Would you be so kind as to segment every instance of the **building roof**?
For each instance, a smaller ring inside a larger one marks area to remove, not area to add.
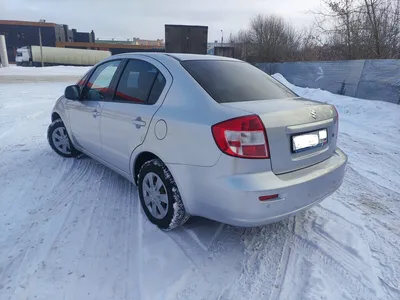
[[[46,27],[55,27],[56,25],[55,23],[39,22],[20,21],[14,20],[0,20],[0,25],[8,25],[23,26],[27,26]]]

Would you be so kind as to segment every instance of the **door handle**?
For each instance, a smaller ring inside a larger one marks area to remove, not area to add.
[[[137,119],[132,120],[132,123],[137,127],[135,128],[139,129],[147,124],[146,123],[146,122],[142,120],[140,116],[136,118]]]
[[[92,116],[95,118],[99,116],[100,116],[100,114],[97,109],[94,109],[92,112]]]

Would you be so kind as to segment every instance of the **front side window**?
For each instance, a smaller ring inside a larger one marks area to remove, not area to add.
[[[216,102],[220,103],[280,99],[296,97],[294,93],[284,86],[259,69],[247,63],[238,61],[210,60],[191,60],[181,62],[182,65],[188,72],[203,88]]]
[[[91,76],[87,83],[82,92],[82,100],[87,100],[100,101],[104,100],[109,88],[114,75],[121,61],[117,60],[118,61],[113,61],[107,62],[97,67]]]
[[[154,104],[158,99],[164,87],[166,82],[164,77],[155,66],[147,62],[139,60],[130,60],[125,68],[117,87],[114,100],[121,101],[125,101],[144,104]]]

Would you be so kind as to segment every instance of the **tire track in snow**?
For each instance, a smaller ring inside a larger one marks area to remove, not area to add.
[[[229,226],[208,220],[203,219],[197,221],[189,220],[188,224],[186,224],[172,231],[166,233],[171,240],[180,248],[196,270],[202,269],[205,260],[207,260],[209,256],[215,254],[215,251],[213,250],[214,244],[218,242],[219,237],[225,237],[226,235],[230,235],[230,230]],[[197,234],[206,232],[205,238]],[[200,227],[196,228],[196,222],[200,222]],[[207,225],[204,228],[203,225]]]
[[[309,272],[316,268],[320,269],[327,278],[334,281],[337,285],[345,288],[340,297],[350,296],[355,299],[376,299],[376,295],[374,290],[370,288],[370,282],[364,279],[360,280],[363,276],[364,262],[351,248],[338,241],[320,226],[316,222],[314,217],[308,215],[313,214],[307,211],[290,219],[287,228],[288,234],[284,244],[274,284],[269,299],[286,299],[298,295],[305,295],[309,284],[309,280],[298,278],[292,278],[301,271],[302,278],[308,278],[304,271]],[[343,217],[322,207],[316,207],[315,210],[318,214],[318,218],[328,220],[334,218],[338,224],[343,223]],[[364,242],[365,235],[364,231],[358,226],[346,220],[351,230],[354,230]],[[253,294],[250,299],[258,299]],[[336,253],[333,257],[331,253]],[[304,270],[298,268],[307,268]],[[305,237],[301,236],[305,233]]]
[[[354,207],[362,212],[366,225],[365,227],[369,242],[369,247],[371,251],[377,276],[382,287],[385,292],[388,299],[400,299],[400,261],[397,254],[400,253],[400,230],[398,227],[400,220],[400,193],[396,192],[365,177],[354,168],[349,168],[350,178],[349,176],[350,186],[348,193],[357,196],[351,198],[351,202]]]
[[[335,218],[338,222],[340,220],[341,223],[345,223],[352,229],[360,234],[363,234],[364,232],[363,228],[356,224],[345,218],[341,215],[320,205],[314,207],[314,209],[318,214],[326,219],[331,219]]]
[[[166,233],[176,245],[181,249],[185,256],[191,263],[195,270],[199,270],[198,269],[202,262],[206,253],[202,247],[200,247],[196,241],[182,229],[178,228],[172,232]]]
[[[101,298],[120,299],[124,282],[120,279],[130,280],[123,276],[117,281],[118,270],[111,265],[123,266],[125,264],[117,262],[125,257],[118,249],[125,243],[125,239],[115,238],[125,233],[119,230],[125,219],[124,216],[120,216],[118,212],[123,210],[118,209],[123,202],[114,201],[113,194],[118,199],[118,190],[121,194],[126,194],[126,187],[130,185],[127,181],[121,178],[110,170],[98,164],[93,164],[86,176],[82,178],[82,183],[76,186],[71,196],[74,200],[73,213],[59,236],[52,252],[47,258],[47,271],[43,271],[36,277],[31,286],[40,285],[46,286],[49,281],[54,282],[48,286],[52,288],[52,294],[59,294],[68,299],[97,299]],[[108,268],[107,277],[109,285],[118,284],[121,288],[112,289],[105,285],[101,275]],[[72,248],[67,246],[68,251],[64,249],[64,244],[68,245],[72,240],[74,243]],[[60,261],[61,256],[69,263],[67,266]],[[51,276],[50,270],[59,275],[55,277]],[[108,261],[111,256],[111,264],[103,265]],[[63,269],[64,275],[59,276]],[[114,257],[114,253],[120,254]],[[97,289],[91,289],[95,285]]]
[[[60,188],[62,189],[64,185],[55,184],[46,197],[41,197],[33,200],[39,205],[31,212],[31,216],[25,220],[18,232],[18,236],[9,236],[7,239],[12,246],[12,249],[9,249],[10,253],[19,253],[21,246],[34,245],[26,250],[24,257],[19,263],[17,274],[13,274],[14,282],[17,282],[26,287],[29,280],[37,270],[39,266],[39,261],[44,259],[44,255],[54,242],[54,239],[58,237],[53,235],[54,230],[53,225],[56,229],[68,217],[71,207],[67,207],[67,204],[63,205],[65,200],[69,195],[71,186],[82,178],[87,171],[87,167],[83,169],[75,173],[73,172],[69,173],[76,176],[68,176],[63,183],[66,183],[66,190],[60,193]],[[28,193],[33,193],[27,188],[21,195],[20,199],[24,199]],[[58,182],[62,181],[66,175],[64,174],[59,178]],[[39,175],[35,182],[40,183]],[[13,264],[12,260],[7,264]],[[37,189],[38,194],[41,189]],[[66,171],[71,170],[68,167]],[[35,191],[34,197],[37,196]],[[47,209],[50,205],[51,209]],[[35,268],[35,260],[37,263]],[[14,264],[14,271],[16,267]]]
[[[93,222],[90,223],[83,239],[83,245],[81,248],[81,255],[88,258],[79,262],[74,271],[82,277],[75,276],[71,288],[68,293],[70,299],[80,299],[85,296],[89,296],[81,294],[83,290],[81,286],[85,284],[86,274],[92,274],[93,277],[97,276],[95,270],[97,266],[101,264],[99,252],[102,252],[107,249],[102,243],[105,240],[109,241],[110,236],[109,234],[108,239],[104,239],[104,233],[110,233],[110,229],[104,229],[111,213],[114,209],[110,209],[109,205],[112,205],[112,202],[107,202],[107,199],[110,199],[109,194],[113,189],[113,182],[112,178],[115,174],[111,170],[107,169],[105,173],[106,180],[102,179],[105,184],[99,186],[98,196],[103,193],[102,197],[96,197],[97,208],[98,206],[101,210],[97,215],[97,209],[95,209],[96,215]],[[100,286],[91,297],[97,297],[101,290]],[[89,278],[87,280],[94,281],[98,278]],[[100,168],[105,168],[96,162]],[[92,235],[88,235],[89,231]]]
[[[226,294],[229,294],[231,289],[234,284],[237,277],[243,253],[240,240],[243,235],[245,230],[203,219],[195,219],[197,220],[192,220],[182,228],[178,228],[168,233],[187,258],[193,268],[189,273],[185,275],[185,285],[183,288],[178,286],[171,287],[171,290],[176,290],[177,294],[172,295],[167,299],[226,299]],[[207,286],[207,290],[198,288]],[[219,272],[214,272],[215,268]],[[192,237],[196,234],[196,238]],[[178,281],[177,285],[181,285]]]
[[[80,263],[74,269],[74,274],[83,274],[85,278],[74,277],[75,281],[71,285],[68,295],[71,299],[97,299],[101,298],[110,299],[121,299],[127,294],[129,299],[136,298],[138,289],[138,276],[143,276],[140,272],[136,257],[138,251],[144,251],[143,248],[138,248],[137,240],[138,232],[135,197],[136,193],[132,193],[132,183],[106,168],[105,174],[95,191],[97,200],[93,220],[84,239],[78,259]],[[84,293],[89,284],[90,296]],[[95,196],[88,193],[88,198]],[[146,262],[146,255],[142,258]]]
[[[375,291],[371,288],[370,283],[361,283],[360,281],[362,274],[361,272],[354,273],[353,270],[349,270],[345,262],[343,263],[336,259],[331,255],[321,249],[318,244],[313,243],[301,236],[295,235],[290,241],[290,246],[293,250],[290,252],[301,252],[305,258],[329,274],[329,277],[341,286],[345,288],[347,292],[351,294],[354,299],[376,299]],[[335,252],[335,256],[345,256],[348,254],[342,253]],[[301,289],[301,286],[296,288]]]
[[[140,212],[140,210],[133,211],[133,205],[132,200],[137,202],[139,204],[138,194],[137,193],[137,189],[130,183],[128,193],[128,197],[126,197],[125,207],[128,211],[128,216],[127,221],[124,222],[124,227],[123,231],[126,233],[126,237],[124,246],[126,255],[126,261],[125,278],[129,278],[133,277],[132,273],[137,269],[133,263],[134,261],[132,258],[131,244],[130,241],[134,240],[134,228],[137,226],[132,226],[133,222],[134,216],[136,217]],[[132,299],[131,294],[131,285],[129,280],[125,280],[123,288],[124,292],[123,293],[125,300]]]
[[[139,199],[138,198],[136,199],[137,205],[136,217],[137,221],[137,228],[138,228],[136,232],[137,233],[136,240],[138,243],[138,250],[135,257],[138,270],[136,278],[136,284],[137,288],[135,290],[135,297],[133,298],[142,299],[142,290],[143,282],[142,273],[143,263],[142,265],[143,255],[142,251],[143,247],[143,213],[141,207],[141,203]]]
[[[283,245],[283,249],[277,270],[278,270],[276,275],[274,284],[273,284],[269,298],[271,300],[279,299],[287,272],[288,268],[289,261],[291,254],[291,248],[289,245],[289,237],[287,236]],[[296,216],[292,216],[288,221],[288,231],[294,234],[295,226],[295,220]]]
[[[288,219],[280,222],[260,227],[246,229],[242,237],[242,241],[244,248],[244,255],[242,254],[240,260],[241,269],[239,274],[234,280],[231,288],[227,291],[222,299],[269,299],[280,292],[274,290],[279,282],[280,278],[285,271],[286,260],[288,248],[286,244],[291,231],[287,228],[292,226]]]
[[[41,265],[48,257],[51,252],[56,241],[60,236],[61,232],[65,229],[65,225],[72,212],[76,200],[71,195],[71,187],[76,183],[81,181],[85,177],[90,177],[90,170],[88,164],[84,164],[82,168],[79,168],[79,164],[74,161],[71,167],[66,170],[71,170],[76,163],[78,171],[68,173],[75,176],[68,176],[64,173],[58,181],[53,187],[46,199],[50,200],[57,199],[57,201],[53,201],[50,209],[38,208],[36,216],[40,213],[39,218],[36,222],[36,227],[37,230],[32,238],[32,228],[26,232],[27,237],[36,240],[36,244],[21,263],[20,271],[24,271],[23,275],[19,272],[16,277],[16,282],[20,283],[24,288],[17,287],[14,293],[17,297],[21,293],[27,297],[32,290],[31,287],[34,286],[35,279],[34,276],[43,266]],[[70,198],[74,200],[71,202],[64,202]],[[49,204],[46,200],[43,204]],[[43,223],[47,225],[42,226]],[[24,266],[28,268],[23,269]]]
[[[88,203],[85,201],[85,204],[85,205],[89,207],[89,211],[85,209],[81,210],[82,214],[85,214],[89,216],[88,218],[84,218],[81,214],[81,218],[87,220],[80,228],[82,230],[79,239],[79,247],[76,247],[76,249],[79,249],[79,253],[78,258],[74,258],[73,263],[69,266],[70,272],[75,272],[76,274],[80,273],[78,271],[80,268],[80,260],[78,259],[82,254],[84,255],[86,253],[82,253],[82,249],[85,249],[85,245],[89,236],[90,228],[92,228],[96,209],[98,208],[98,202],[100,191],[99,187],[105,176],[106,168],[101,168],[100,167],[101,171],[99,175],[99,179],[94,187],[95,191],[95,197],[84,197],[85,200],[87,199]],[[80,278],[79,276],[75,275],[72,281],[69,286],[71,287],[69,290],[73,296],[76,291],[77,283]],[[93,168],[97,168],[94,165]]]
[[[35,280],[34,276],[37,274],[40,269],[45,267],[45,263],[44,263],[52,249],[57,239],[64,228],[67,220],[71,214],[73,205],[72,203],[66,211],[62,213],[61,218],[58,214],[57,223],[53,221],[51,230],[48,231],[46,235],[46,239],[42,240],[39,247],[34,247],[32,250],[27,252],[31,255],[25,255],[24,259],[22,262],[20,270],[16,276],[16,280],[19,284],[19,286],[15,287],[13,292],[14,296],[18,299],[28,299],[35,287]],[[28,259],[28,268],[23,270],[24,275],[21,275],[22,267]]]
[[[9,190],[16,186],[18,192],[13,195],[12,201],[9,201],[9,205],[3,206],[7,201],[2,201],[2,209],[4,209],[4,221],[8,222],[7,231],[2,231],[2,242],[4,243],[2,247],[3,253],[21,253],[20,246],[29,245],[31,240],[35,235],[38,228],[38,224],[45,224],[48,220],[45,218],[40,219],[44,210],[42,203],[43,193],[50,191],[51,187],[45,186],[49,181],[45,174],[44,170],[39,164],[34,166],[31,160],[21,161],[21,165],[27,165],[34,175],[34,180],[24,180],[25,178],[32,179],[27,177],[23,168],[18,168],[21,179],[17,183],[7,182],[7,176],[5,181],[6,186],[0,191],[0,197],[6,200],[9,195]],[[20,254],[9,259],[5,264],[8,266],[13,266],[18,270],[24,261]],[[6,273],[10,274],[11,270],[6,268],[0,275],[0,283],[2,280],[2,276]],[[48,167],[53,168],[56,164],[49,164]],[[56,174],[55,178],[62,176]],[[21,203],[25,203],[25,206],[21,206]],[[31,234],[32,230],[35,234]]]

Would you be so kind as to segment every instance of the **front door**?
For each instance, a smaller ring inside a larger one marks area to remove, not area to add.
[[[70,124],[71,130],[74,140],[80,148],[82,148],[86,151],[95,156],[100,156],[101,152],[100,121],[101,112],[105,102],[111,98],[109,88],[114,75],[116,72],[121,60],[115,60],[106,62],[98,66],[92,74],[86,84],[82,89],[80,101],[67,100],[67,108],[69,112]]]
[[[111,164],[129,175],[132,170],[129,170],[131,154],[136,147],[143,143],[149,127],[152,118],[161,104],[172,82],[172,77],[164,66],[154,59],[138,55],[136,59],[130,59],[121,75],[113,100],[106,103],[103,108],[101,120],[101,129],[103,153],[103,158]]]

